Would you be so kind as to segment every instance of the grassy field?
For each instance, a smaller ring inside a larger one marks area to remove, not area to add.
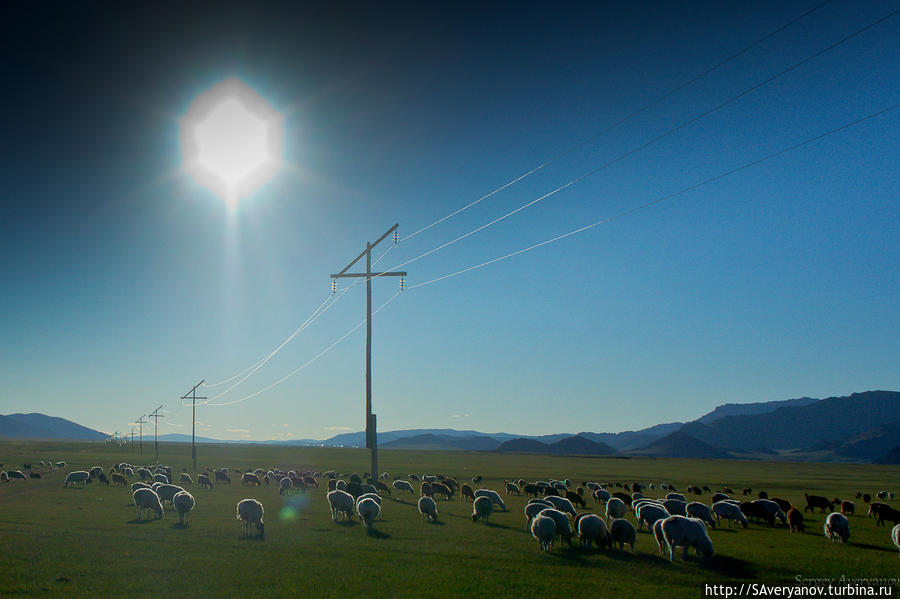
[[[153,462],[153,445],[145,443],[143,458],[105,444],[50,442],[0,442],[0,461],[7,470],[44,459],[67,461],[67,468],[45,474],[43,478],[0,485],[0,597],[163,597],[175,592],[188,597],[283,597],[300,595],[370,597],[423,596],[484,597],[587,596],[701,597],[704,581],[796,582],[796,578],[897,578],[900,561],[889,537],[890,527],[876,527],[858,500],[849,546],[833,545],[822,537],[823,514],[807,515],[807,533],[790,535],[783,527],[718,528],[709,532],[717,554],[707,562],[660,559],[653,536],[640,532],[635,553],[614,550],[588,551],[556,545],[545,555],[524,527],[524,497],[509,497],[506,512],[495,512],[488,526],[472,524],[470,503],[438,500],[439,523],[424,523],[416,510],[416,496],[394,494],[383,501],[382,518],[368,535],[360,523],[332,523],[324,488],[282,498],[274,487],[246,488],[237,482],[210,490],[188,488],[198,501],[188,528],[179,527],[175,513],[167,512],[162,520],[137,521],[129,489],[91,485],[84,489],[61,487],[67,471],[122,462],[137,464]],[[707,460],[580,458],[464,452],[381,451],[380,468],[394,475],[445,473],[466,481],[476,474],[484,477],[483,485],[502,492],[504,478],[671,482],[682,490],[689,484],[754,488],[799,502],[804,492],[851,499],[860,490],[873,493],[886,488],[900,493],[900,467],[856,465]],[[366,470],[369,454],[364,450],[243,445],[201,445],[198,465],[352,472]],[[265,506],[266,540],[240,540],[241,526],[235,515],[235,503],[246,496],[259,499]],[[159,460],[180,470],[190,466],[190,445],[162,444]],[[587,509],[602,514],[602,508],[589,500]]]

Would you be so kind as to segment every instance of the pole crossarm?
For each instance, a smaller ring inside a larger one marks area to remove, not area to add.
[[[368,277],[375,278],[385,276],[407,276],[407,271],[393,271],[391,272],[381,272],[363,273],[331,274],[330,277],[335,279],[342,278],[355,278]]]
[[[391,233],[398,228],[399,224],[395,224],[376,241],[368,246],[367,249],[362,252],[343,269],[337,275],[343,275],[348,270],[357,262],[365,256],[366,256],[368,252],[382,241]],[[334,278],[338,277],[335,275],[330,275]]]
[[[205,378],[198,383],[189,391],[185,395],[181,397],[182,400],[187,399],[192,399],[192,457],[194,473],[197,469],[196,464],[196,445],[195,441],[196,425],[196,399],[208,399],[205,397],[196,397],[196,389],[204,383]]]

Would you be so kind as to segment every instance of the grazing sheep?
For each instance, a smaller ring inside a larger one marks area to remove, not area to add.
[[[730,497],[726,494],[724,493],[718,492],[713,494],[711,500],[713,504],[722,501],[730,499]]]
[[[472,520],[477,523],[479,519],[485,524],[487,524],[489,518],[493,511],[493,502],[490,497],[482,495],[477,497],[473,502],[473,509]]]
[[[145,483],[141,482],[136,482],[131,485],[131,489],[132,493],[141,488],[145,488],[150,489],[151,487]]]
[[[683,501],[676,499],[668,499],[663,502],[663,505],[669,513],[671,515],[677,515],[686,516],[687,503]]]
[[[673,492],[671,492],[666,495],[665,499],[668,500],[672,500],[672,499],[681,501],[687,503],[686,497],[682,494]]]
[[[293,483],[291,477],[283,477],[279,483],[279,494],[282,495],[292,493],[293,487]]]
[[[886,504],[879,502],[872,502],[868,504],[867,517],[871,517],[877,519],[879,512],[882,507],[886,507]]]
[[[213,488],[213,484],[207,475],[201,473],[198,477],[198,484],[201,488],[205,487],[211,489]]]
[[[145,468],[140,468],[137,470],[137,474],[141,480],[147,480],[152,478],[152,474],[149,469]]]
[[[876,524],[877,526],[881,526],[886,520],[895,524],[900,523],[900,511],[897,510],[885,504],[878,511],[878,518]]]
[[[845,516],[837,512],[829,514],[824,525],[824,533],[826,538],[833,541],[838,540],[842,543],[846,543],[850,536],[849,522]]]
[[[97,477],[101,474],[103,473],[103,468],[100,466],[92,466],[89,471],[92,478],[96,478]]]
[[[133,492],[133,499],[139,520],[142,519],[142,512],[145,507],[156,513],[158,519],[163,518],[163,507],[157,494],[152,489],[140,488]]]
[[[242,520],[242,528],[243,538],[249,538],[251,534],[252,528],[255,525],[259,534],[259,539],[264,539],[264,521],[263,523],[264,510],[263,505],[258,501],[251,498],[240,500],[237,504],[236,519]]]
[[[422,496],[418,499],[418,509],[423,518],[427,520],[437,521],[437,510],[435,502],[432,498]]]
[[[812,495],[805,493],[804,494],[807,504],[803,512],[809,511],[813,513],[816,508],[820,509],[823,514],[826,510],[831,512],[835,509],[833,503],[825,497]]]
[[[74,483],[81,482],[83,487],[91,481],[90,473],[86,471],[73,471],[68,474],[64,482],[64,487],[67,487],[69,483]]]
[[[375,486],[379,494],[383,493],[387,493],[388,495],[392,494],[388,486],[384,483],[379,480],[375,480]],[[451,492],[452,495],[452,489]]]
[[[841,513],[847,516],[853,515],[855,511],[855,505],[853,501],[846,500],[841,502]]]
[[[460,489],[460,496],[461,500],[474,501],[475,497],[474,492],[470,485],[464,482]]]
[[[188,473],[182,472],[180,475],[180,482],[186,484],[192,485],[193,481],[191,477]]]
[[[337,522],[338,518],[338,514],[343,514],[347,520],[352,520],[355,502],[352,495],[345,491],[337,489],[327,493],[327,499],[331,508],[333,521]]]
[[[126,478],[121,474],[117,472],[113,472],[111,475],[112,484],[120,484],[124,487],[127,483]]]
[[[657,520],[653,526],[653,534],[658,546],[660,555],[662,556],[669,552],[669,548],[664,535],[662,527],[663,520]]]
[[[686,515],[690,517],[698,519],[708,524],[715,529],[716,523],[711,514],[710,509],[707,505],[699,502],[692,502],[686,505]]]
[[[792,506],[786,514],[789,527],[789,532],[791,533],[795,532],[802,533],[805,529],[803,514],[797,508]]]
[[[553,541],[556,536],[556,528],[555,521],[547,515],[538,514],[532,521],[530,529],[533,537],[539,541],[540,549],[546,552],[551,550]]]
[[[568,516],[564,513],[554,508],[546,508],[539,513],[539,515],[547,516],[554,520],[556,527],[556,535],[567,541],[570,546],[572,545],[573,532],[571,528]]]
[[[58,461],[60,462],[56,462],[54,466],[57,468],[63,468],[66,466],[66,462],[64,461]]]
[[[174,495],[172,502],[174,508],[178,514],[180,523],[186,526],[189,516],[189,514],[194,507],[195,503],[194,497],[186,491],[182,490]]]
[[[9,479],[14,479],[27,480],[26,475],[22,471],[16,470],[11,470],[7,472],[7,474]]]
[[[573,518],[577,516],[577,512],[571,502],[566,498],[554,496],[549,496],[544,499],[544,501],[551,504],[556,509],[565,513],[570,514]]]
[[[528,528],[533,518],[537,516],[542,510],[553,506],[547,502],[541,501],[537,502],[531,502],[526,505],[524,510],[526,521],[526,529]]]
[[[793,506],[791,502],[787,500],[782,498],[775,497],[770,500],[774,501],[785,514],[790,510]]]
[[[4,471],[0,471],[0,482],[9,482],[9,478],[7,473]]]
[[[521,493],[517,484],[513,482],[506,481],[506,494],[509,495],[511,494],[518,495]]]
[[[418,475],[414,474],[409,474],[407,478],[416,482],[420,482],[420,479]]]
[[[441,495],[445,500],[452,498],[453,493],[448,486],[438,482],[433,482],[435,483],[431,483],[431,493],[432,497],[436,495]]]
[[[567,491],[564,497],[574,505],[578,505],[582,508],[586,508],[586,505],[582,495],[577,492]]]
[[[631,494],[632,502],[633,502],[639,499],[645,498],[644,497],[644,496],[641,492],[637,491],[635,491]]]
[[[898,524],[893,527],[891,534],[891,538],[895,546],[900,550],[900,524]]]
[[[371,497],[365,497],[356,502],[356,512],[364,524],[367,529],[371,529],[373,525],[374,520],[380,516],[381,507],[375,499]]]
[[[609,526],[609,532],[613,544],[618,543],[620,550],[624,550],[624,545],[629,544],[633,553],[636,540],[636,531],[633,525],[622,517],[612,520]]]
[[[494,505],[498,507],[503,511],[506,511],[505,503],[503,501],[501,497],[497,492],[490,489],[482,488],[474,491],[474,495],[476,498],[484,496],[490,498]]]
[[[261,486],[261,482],[259,478],[255,474],[249,473],[244,473],[241,478],[241,484],[251,486]]]
[[[707,532],[705,524],[701,520],[679,516],[671,516],[663,521],[661,526],[666,542],[669,547],[669,560],[673,561],[676,546],[684,546],[683,559],[687,558],[689,548],[693,547],[700,558],[707,559],[713,554],[713,546]]]
[[[631,495],[625,493],[619,492],[614,492],[612,496],[617,499],[621,501],[628,507],[630,507],[632,503]]]
[[[745,528],[749,527],[747,519],[742,512],[740,506],[728,501],[720,501],[715,503],[711,507],[711,511],[716,517],[717,524],[722,519],[730,520],[729,526],[732,520],[738,522]]]
[[[393,487],[399,491],[407,491],[411,494],[415,494],[412,485],[408,482],[404,480],[395,480],[392,484]]]
[[[231,479],[227,472],[222,470],[217,470],[215,474],[214,480],[216,484],[222,483],[230,485]]]
[[[110,483],[109,479],[105,473],[101,472],[100,472],[97,478],[100,482],[107,485],[109,487]]]
[[[542,492],[542,488],[535,484],[528,483],[523,486],[523,491],[527,496],[538,497]],[[469,485],[464,485],[465,487]]]
[[[601,488],[594,491],[592,495],[597,503],[604,503],[608,501],[611,497],[610,493],[606,490]]]
[[[168,484],[169,480],[168,476],[162,473],[157,473],[153,475],[153,480],[157,482],[160,482],[164,484]]]
[[[166,484],[161,484],[154,489],[163,504],[167,501],[171,503],[176,493],[185,490],[181,487],[176,485]]]
[[[638,524],[638,530],[642,529],[643,524],[645,521],[648,525],[648,530],[652,530],[653,526],[657,520],[669,518],[670,514],[664,507],[650,503],[644,503],[636,511],[636,516]]]
[[[609,545],[609,531],[606,522],[597,514],[581,514],[576,518],[575,525],[583,548],[590,548],[591,544],[595,543],[599,549]]]
[[[612,497],[607,502],[605,516],[610,522],[615,519],[620,519],[625,517],[627,510],[625,503],[620,498]]]
[[[771,500],[764,499],[753,500],[752,504],[756,505],[760,509],[765,510],[768,515],[767,520],[771,526],[774,525],[775,518],[786,524],[786,516],[777,503]]]

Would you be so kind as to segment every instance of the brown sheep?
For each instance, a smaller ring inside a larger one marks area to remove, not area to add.
[[[303,476],[302,479],[303,482],[306,487],[313,487],[318,488],[318,482],[314,477],[310,476]]]
[[[431,483],[431,496],[440,495],[446,500],[452,498],[453,493],[447,485],[437,482],[433,482],[435,483]]]
[[[892,522],[895,525],[900,524],[900,511],[897,510],[885,504],[878,510],[878,519],[876,523],[879,526],[883,525],[884,521]]]
[[[853,515],[855,511],[855,506],[854,502],[847,500],[841,502],[841,513],[846,516]]]
[[[468,483],[464,483],[461,487],[460,492],[460,496],[461,500],[474,501],[475,497],[474,496],[474,491]]]
[[[111,475],[111,479],[113,484],[120,484],[124,487],[127,483],[125,476],[117,472],[113,472]]]
[[[210,489],[213,489],[213,484],[207,475],[201,473],[198,477],[198,484],[201,488],[206,487]]]
[[[565,496],[573,505],[577,505],[581,507],[581,508],[585,508],[586,506],[585,502],[582,496],[577,493],[578,492],[567,491]]]
[[[421,487],[421,496],[432,497],[433,496],[431,483],[426,482],[422,482]]]
[[[811,495],[804,493],[807,504],[803,512],[809,511],[813,513],[816,508],[820,509],[823,513],[828,512],[834,512],[834,504],[826,497]]]
[[[803,516],[801,512],[794,507],[791,507],[788,511],[786,515],[788,521],[790,533],[796,532],[801,533],[804,531],[805,527],[803,523]]]

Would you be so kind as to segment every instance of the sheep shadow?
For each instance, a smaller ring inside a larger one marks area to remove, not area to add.
[[[438,526],[445,526],[446,524],[445,522],[437,520],[430,520],[427,522],[431,525]]]
[[[896,548],[889,548],[884,546],[874,545],[866,543],[860,543],[849,540],[847,543],[848,546],[855,547],[859,547],[879,551],[892,553],[896,553]]]
[[[242,541],[259,542],[263,542],[266,538],[258,535],[246,537],[242,534],[238,536],[238,540]]]
[[[189,528],[189,525],[183,523],[177,522],[172,524],[170,528],[174,529],[181,530]]]
[[[156,521],[153,519],[141,519],[135,518],[126,522],[128,523],[126,524],[134,524],[141,525]]]
[[[340,520],[334,522],[336,525],[344,527],[351,527],[356,526],[360,523],[354,520]]]
[[[493,522],[486,522],[485,525],[486,526],[490,528],[495,528],[509,530],[514,530],[514,528],[510,526],[502,524],[498,524]],[[517,529],[515,530],[519,530],[521,529]]]
[[[716,554],[705,560],[696,560],[703,568],[729,578],[744,579],[756,579],[756,573],[750,562],[725,555]]]
[[[391,535],[382,531],[372,528],[367,530],[367,536],[378,539],[387,539],[391,538]]]

